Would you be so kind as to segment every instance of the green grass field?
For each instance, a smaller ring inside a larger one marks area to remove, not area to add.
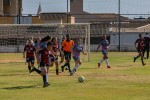
[[[49,76],[50,86],[45,88],[42,87],[42,77],[36,74],[37,73],[33,73],[30,75],[28,74],[27,67],[28,66],[23,63],[1,63],[0,66],[0,100],[150,100],[150,59],[145,59],[145,61],[147,65],[143,67],[139,59],[134,64],[133,59],[133,57],[138,54],[134,52],[110,52],[109,54],[109,58],[110,64],[112,68],[107,70],[105,62],[102,65],[100,69],[96,68],[97,67],[97,63],[100,59],[102,57],[101,53],[91,53],[91,61],[89,62],[83,62],[82,65],[78,68],[77,73],[73,76],[69,76],[68,70],[58,76],[55,75],[55,67],[50,68]],[[85,81],[84,83],[79,83],[77,79],[78,79],[79,76],[84,76],[86,80]],[[8,57],[4,57],[12,60],[14,55],[9,55]],[[22,57],[22,56],[18,54],[13,58]],[[1,53],[0,55],[0,59],[4,59]],[[72,69],[74,63],[72,61],[71,66]]]

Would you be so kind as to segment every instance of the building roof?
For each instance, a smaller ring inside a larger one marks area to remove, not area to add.
[[[140,27],[134,28],[122,28],[121,27],[120,32],[150,32],[150,24],[145,25]],[[111,32],[116,32],[116,27],[112,27],[111,30]]]
[[[104,19],[108,19],[108,21],[117,21],[118,15],[119,14],[111,13],[93,13],[91,14],[99,17],[99,18]],[[120,20],[128,20],[129,18],[122,16],[120,16]]]
[[[68,13],[69,16],[73,16],[78,19],[83,19],[88,21],[86,22],[90,22],[95,21],[93,22],[100,21],[108,21],[106,22],[111,21],[117,21],[118,14],[112,13],[90,13],[84,12],[81,14],[76,14]],[[48,20],[61,19],[66,18],[67,14],[66,12],[49,12],[51,13],[47,12],[45,13],[41,13],[40,16],[42,20]],[[121,20],[128,20],[128,18],[126,17],[121,16]]]
[[[67,13],[65,12],[49,12],[51,13],[45,12],[44,14],[44,12],[40,14],[40,18],[43,20],[56,20],[66,18]]]

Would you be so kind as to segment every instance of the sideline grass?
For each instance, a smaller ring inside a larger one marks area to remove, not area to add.
[[[42,80],[41,76],[37,75],[36,73],[32,73],[30,76],[27,71],[27,67],[28,66],[23,63],[1,63],[0,66],[0,100],[150,100],[150,95],[149,97],[150,91],[150,59],[144,61],[148,64],[147,65],[143,67],[139,59],[137,62],[133,63],[133,57],[138,53],[132,52],[110,52],[109,54],[109,58],[110,64],[112,68],[107,70],[105,62],[102,65],[100,69],[97,69],[97,63],[100,59],[102,55],[100,54],[102,53],[91,53],[91,62],[83,62],[83,63],[79,68],[74,76],[69,76],[69,73],[66,71],[58,76],[55,75],[55,67],[50,68],[49,76],[50,86],[46,88],[42,88]],[[86,79],[84,83],[79,83],[77,79],[81,75],[85,77],[85,79]],[[73,61],[70,66],[73,67]]]

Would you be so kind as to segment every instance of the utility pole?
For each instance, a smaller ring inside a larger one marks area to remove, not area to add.
[[[21,16],[22,12],[21,14],[22,5],[21,7],[22,3],[21,0],[18,0],[18,5],[17,3],[18,8],[17,17],[17,24],[21,24]],[[17,52],[19,52],[19,35],[18,26],[17,29]]]
[[[68,33],[68,22],[69,24],[68,17],[68,12],[69,14],[68,7],[68,0],[67,1],[67,35]]]
[[[68,22],[68,0],[67,1],[67,24]]]
[[[118,13],[117,22],[117,26],[118,38],[119,42],[118,40],[119,44],[118,47],[119,53],[121,50],[120,37],[120,30],[121,26],[120,21],[120,0],[118,0]]]
[[[17,13],[18,19],[18,24],[21,24],[21,13],[22,15],[21,11],[22,7],[21,9],[21,2],[22,4],[21,0],[18,0],[18,15]]]

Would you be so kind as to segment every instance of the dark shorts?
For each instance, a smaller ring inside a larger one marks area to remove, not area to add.
[[[50,58],[51,62],[55,62],[53,61],[58,60],[58,56],[55,57],[55,59],[53,55],[50,55]]]
[[[71,52],[64,51],[64,54],[65,60],[71,60]]]
[[[102,50],[102,54],[104,55],[108,54],[108,51],[106,50]]]
[[[80,59],[81,58],[77,56],[73,56],[74,61],[76,61]]]
[[[137,50],[140,54],[143,50],[144,49],[137,49]]]
[[[47,67],[51,65],[49,64],[45,64],[44,62],[40,62],[40,67]]]
[[[35,61],[35,58],[29,57],[27,59],[26,57],[26,62],[29,62],[27,63],[31,62],[33,65]]]

